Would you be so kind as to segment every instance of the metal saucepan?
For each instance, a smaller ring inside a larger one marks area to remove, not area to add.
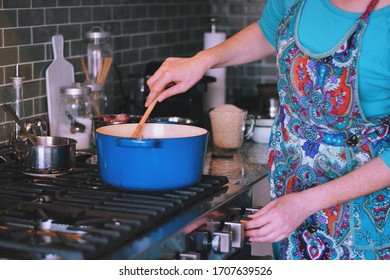
[[[20,128],[26,135],[32,144],[34,145],[36,144],[32,136],[28,131],[25,126],[25,125],[17,115],[16,112],[12,106],[8,104],[3,104],[2,107],[5,112],[17,123]]]
[[[55,176],[67,173],[70,169],[74,167],[76,162],[76,140],[70,138],[60,137],[36,136],[34,139],[37,145],[32,145],[27,139],[16,141],[15,146],[16,163],[23,173],[34,176]]]
[[[129,189],[142,190],[167,190],[176,189],[198,183],[202,177],[207,146],[208,134],[207,130],[196,126],[169,124],[146,123],[143,128],[141,138],[134,138],[130,137],[138,124],[123,124],[101,127],[96,130],[96,142],[99,172],[102,180],[113,186]]]

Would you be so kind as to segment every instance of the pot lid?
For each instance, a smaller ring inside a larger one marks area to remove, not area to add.
[[[101,39],[106,38],[110,36],[110,32],[103,31],[101,27],[92,27],[91,31],[90,31],[85,34],[87,39]]]
[[[77,83],[70,86],[64,86],[60,88],[60,91],[62,94],[76,96],[88,94],[90,94],[91,90],[91,88],[84,86],[81,85]]]

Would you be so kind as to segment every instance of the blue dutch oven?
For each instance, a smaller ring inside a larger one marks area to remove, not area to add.
[[[181,188],[198,183],[202,177],[207,146],[208,134],[207,130],[195,126],[171,124],[145,124],[142,131],[142,138],[130,138],[137,124],[133,124],[122,124],[111,126],[106,126],[96,129],[96,145],[100,178],[108,184],[117,187],[135,190],[168,190]]]

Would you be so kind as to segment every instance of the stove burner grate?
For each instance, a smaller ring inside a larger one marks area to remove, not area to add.
[[[193,186],[173,191],[151,192],[130,191],[111,187],[100,180],[95,165],[84,165],[65,175],[52,178],[35,178],[22,174],[11,162],[5,162],[0,169],[0,258],[13,259],[98,259],[122,244],[127,243],[144,232],[152,231],[155,226],[162,223],[184,209],[189,207],[195,203],[226,190],[227,178],[216,176],[203,176],[201,182]]]

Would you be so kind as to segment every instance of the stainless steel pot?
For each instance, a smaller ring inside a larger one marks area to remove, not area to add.
[[[197,121],[193,119],[188,118],[178,117],[173,116],[171,117],[163,117],[153,118],[149,121],[152,123],[161,123],[176,124],[193,125],[197,123]]]
[[[37,136],[33,138],[37,144],[36,146],[32,145],[29,140],[20,140],[16,141],[15,146],[16,163],[24,174],[36,176],[55,176],[67,173],[70,169],[74,167],[76,162],[76,140],[69,138],[61,137]]]

